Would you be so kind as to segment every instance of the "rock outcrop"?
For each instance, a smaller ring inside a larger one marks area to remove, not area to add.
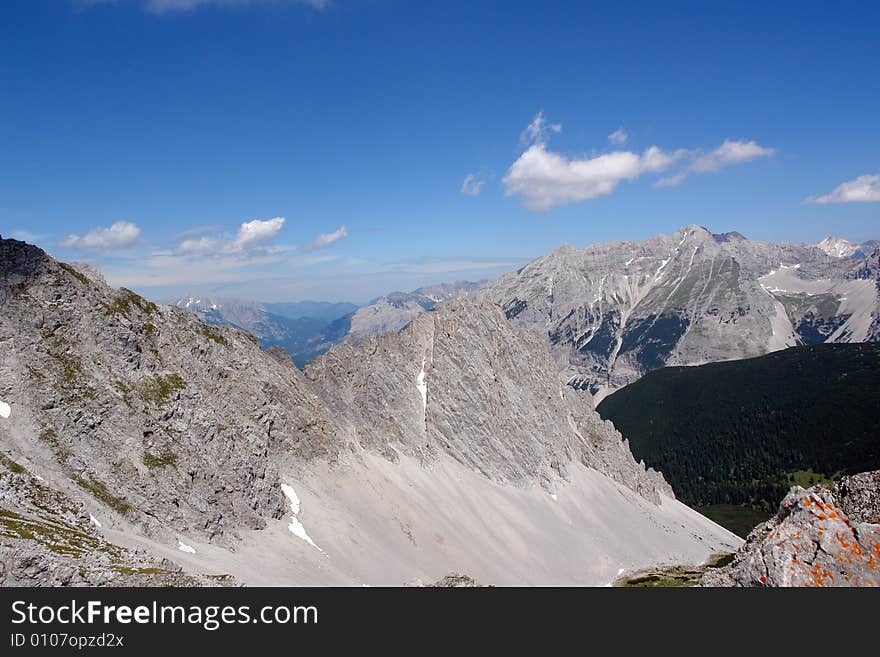
[[[594,411],[588,394],[565,386],[557,377],[546,336],[535,332],[514,330],[498,306],[458,298],[418,317],[404,331],[343,343],[308,365],[305,373],[320,395],[360,445],[394,459],[400,452],[429,462],[442,453],[500,483],[534,481],[552,489],[555,476],[566,478],[568,464],[574,461],[590,466],[656,502],[660,492],[674,496],[662,475],[635,462],[626,443],[610,422],[603,422]]]
[[[253,337],[239,330],[208,326],[190,312],[149,302],[131,291],[112,289],[71,266],[54,260],[36,247],[13,240],[0,240],[0,397],[12,410],[0,428],[3,447],[44,466],[41,475],[78,488],[108,508],[108,513],[138,524],[146,534],[170,537],[177,531],[219,540],[234,537],[240,528],[260,528],[268,518],[281,518],[286,508],[275,464],[281,454],[295,453],[303,457],[329,456],[342,445],[335,439],[335,428],[293,363],[282,363],[261,350]]]
[[[784,499],[775,517],[754,529],[729,566],[708,571],[701,580],[701,586],[827,587],[834,586],[880,586],[880,470],[845,478],[830,488],[817,486],[807,489],[795,486]]]

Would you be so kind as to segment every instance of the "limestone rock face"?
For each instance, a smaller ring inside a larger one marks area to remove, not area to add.
[[[862,260],[832,256],[814,245],[772,244],[749,240],[737,233],[713,234],[700,226],[688,226],[673,233],[640,242],[597,243],[581,249],[566,245],[487,285],[475,295],[501,305],[514,324],[544,332],[549,337],[557,366],[571,386],[587,389],[599,398],[650,371],[668,365],[689,365],[757,356],[790,346],[823,342],[854,342],[877,339],[877,312],[880,305],[874,273]]]
[[[701,581],[701,586],[777,586],[781,587],[880,586],[880,525],[878,521],[879,471],[846,478],[830,489],[819,486],[806,490],[798,486],[794,487],[784,499],[775,517],[752,531],[731,564],[723,568],[708,571]]]
[[[546,337],[536,332],[514,330],[498,306],[458,298],[418,317],[404,331],[343,343],[308,365],[306,375],[337,418],[343,418],[352,438],[365,448],[387,455],[392,461],[399,452],[418,457],[428,464],[442,452],[500,483],[538,481],[551,488],[554,474],[566,478],[568,463],[578,461],[595,468],[628,487],[656,500],[660,490],[671,497],[673,492],[661,475],[635,462],[625,442],[611,424],[600,419],[586,393],[564,386],[556,374]]]
[[[99,530],[100,522],[86,511],[85,507],[46,485],[24,468],[7,457],[0,455],[0,545],[0,586],[214,586],[219,580],[189,575],[167,559],[157,560],[141,550],[130,550],[107,541]]]
[[[267,518],[281,517],[286,509],[275,463],[281,455],[295,454],[303,458],[330,456],[340,447],[333,424],[293,363],[280,362],[260,349],[252,335],[234,329],[208,326],[191,313],[150,302],[127,290],[114,290],[71,266],[56,261],[37,248],[15,240],[0,240],[0,398],[11,408],[10,416],[0,422],[2,447],[41,465],[41,475],[69,483],[108,509],[107,514],[139,524],[148,535],[187,532],[220,541],[235,535],[238,528],[259,528]]]

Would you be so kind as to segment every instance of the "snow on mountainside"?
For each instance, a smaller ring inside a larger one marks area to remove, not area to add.
[[[829,255],[840,258],[850,257],[857,251],[857,247],[847,240],[833,236],[829,236],[821,241],[816,246]]]
[[[567,245],[486,286],[477,296],[500,304],[515,325],[542,330],[550,337],[555,361],[571,385],[591,390],[598,398],[664,365],[688,365],[756,356],[797,344],[824,342],[849,342],[876,339],[871,327],[876,323],[878,301],[874,282],[851,275],[862,264],[856,259],[832,257],[815,246],[754,242],[737,233],[713,234],[700,226],[691,226],[641,242],[596,243],[580,250]]]
[[[816,246],[827,254],[834,257],[841,258],[864,258],[869,256],[878,246],[878,242],[874,240],[859,244],[855,244],[847,240],[834,236],[830,236],[820,241]]]

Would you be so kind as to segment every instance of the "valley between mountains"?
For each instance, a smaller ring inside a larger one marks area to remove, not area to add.
[[[157,304],[128,290],[110,288],[95,270],[58,261],[34,245],[0,237],[0,581],[5,585],[428,585],[456,572],[491,585],[611,585],[620,575],[663,565],[700,564],[739,550],[743,539],[683,504],[663,473],[633,457],[627,437],[596,412],[593,404],[656,368],[749,358],[797,345],[877,342],[880,301],[878,252],[836,241],[817,246],[765,244],[692,226],[649,241],[562,248],[492,282],[448,286],[414,296],[390,296],[325,322],[308,344],[309,362],[299,369],[286,351],[241,329],[260,322],[271,335],[266,315],[240,312],[238,323],[220,313],[225,302],[173,305]]]

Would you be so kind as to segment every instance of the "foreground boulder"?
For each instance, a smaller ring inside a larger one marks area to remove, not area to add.
[[[816,587],[841,586],[880,586],[880,470],[845,478],[830,488],[816,486],[806,490],[798,486],[792,488],[781,504],[776,516],[753,530],[731,564],[724,568],[707,571],[701,581],[701,586],[793,586]]]

